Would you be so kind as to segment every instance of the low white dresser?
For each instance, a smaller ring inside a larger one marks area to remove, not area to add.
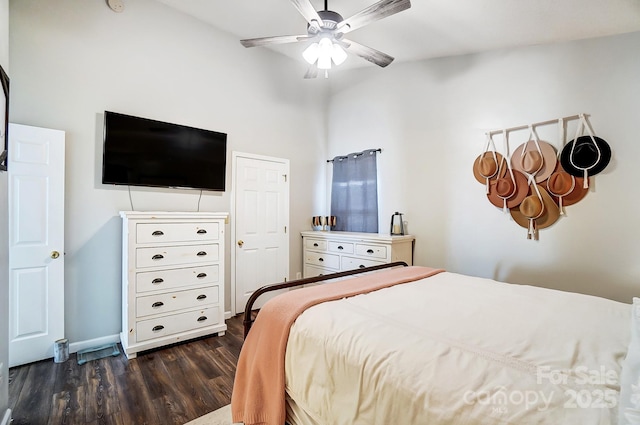
[[[306,231],[301,233],[303,240],[303,277],[310,277],[382,264],[399,261],[403,261],[412,266],[413,260],[413,248],[415,239],[412,235],[392,236],[385,234],[347,232],[333,231]]]
[[[135,358],[138,352],[214,333],[223,336],[226,330],[224,319],[224,241],[224,231],[228,213],[139,212],[123,210],[120,214],[123,220],[122,295],[122,331],[120,337],[123,349],[128,358]]]

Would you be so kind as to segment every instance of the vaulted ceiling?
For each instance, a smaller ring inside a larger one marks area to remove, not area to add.
[[[353,31],[349,35],[350,39],[393,56],[396,61],[409,61],[464,54],[503,48],[558,42],[640,31],[640,0],[413,0],[411,8]],[[198,0],[156,0],[193,16],[241,39],[269,36],[306,34],[306,21],[289,0],[230,0],[226,1]],[[328,0],[328,9],[339,13],[346,18],[373,4],[376,0]],[[299,60],[307,42],[263,47],[251,47],[255,49],[270,49]],[[343,67],[376,66],[352,55]],[[324,0],[310,0],[316,10],[324,10]]]

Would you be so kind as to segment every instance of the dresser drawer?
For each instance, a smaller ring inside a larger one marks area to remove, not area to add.
[[[136,316],[138,318],[155,314],[167,313],[182,309],[192,308],[212,304],[217,304],[219,300],[219,291],[218,286],[211,286],[205,288],[153,295],[144,296],[136,298]]]
[[[189,286],[214,284],[219,282],[219,265],[217,265],[153,271],[136,273],[136,292],[141,293],[160,290],[169,290]]]
[[[136,322],[136,341],[140,342],[208,326],[214,325],[220,322],[219,307],[211,307],[204,309],[182,313],[164,316],[159,318],[139,321]]]
[[[384,261],[380,261],[369,259],[358,258],[352,257],[345,257],[347,256],[341,258],[341,270],[343,271],[350,270],[372,266],[378,265],[387,263]]]
[[[314,239],[305,239],[305,248],[315,250],[327,251],[327,242],[326,240]]]
[[[349,243],[333,241],[329,241],[328,243],[329,251],[344,254],[353,254],[354,250],[354,246],[353,243]]]
[[[136,226],[136,241],[138,244],[157,243],[189,242],[194,241],[214,241],[219,239],[219,224],[215,222],[170,223],[138,223]]]
[[[314,266],[307,264],[304,265],[303,276],[305,278],[313,277],[335,273],[336,273],[336,270],[329,269],[317,266]]]
[[[305,263],[307,264],[319,266],[336,270],[339,270],[340,266],[340,258],[338,255],[309,251],[305,252]]]
[[[219,248],[218,244],[202,244],[198,245],[192,245],[161,247],[136,248],[136,268],[169,266],[219,261]]]
[[[357,256],[358,255],[365,257],[369,257],[383,259],[387,259],[387,246],[370,244],[356,244],[356,248],[355,252]]]

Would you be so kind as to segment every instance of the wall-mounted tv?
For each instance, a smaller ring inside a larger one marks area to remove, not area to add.
[[[216,191],[225,191],[227,133],[223,133],[137,117],[109,111],[104,112],[104,140],[102,178],[102,184],[202,189]]]

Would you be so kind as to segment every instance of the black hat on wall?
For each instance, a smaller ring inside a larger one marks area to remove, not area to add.
[[[609,163],[611,158],[611,149],[608,143],[600,137],[588,135],[590,136],[581,136],[569,142],[563,149],[561,153],[560,159],[562,167],[567,173],[577,177],[584,177],[596,175],[604,170]]]

